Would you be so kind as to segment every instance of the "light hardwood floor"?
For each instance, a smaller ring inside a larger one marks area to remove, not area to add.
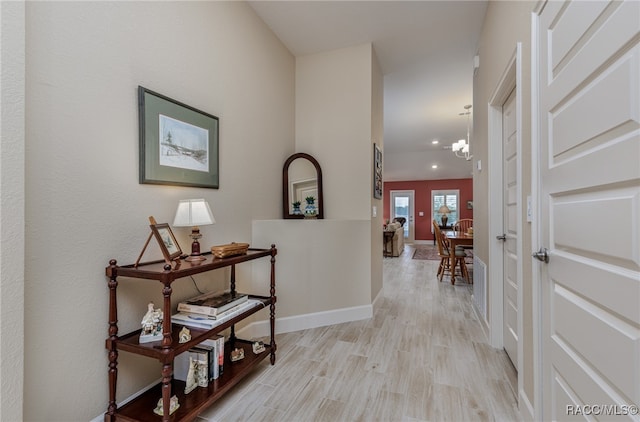
[[[376,305],[373,319],[277,335],[278,351],[275,366],[270,366],[267,359],[254,373],[201,415],[203,421],[518,421],[516,392],[517,375],[504,351],[494,349],[487,344],[476,316],[472,309],[471,286],[459,280],[454,287],[447,280],[439,283],[436,278],[438,261],[412,259],[413,247],[407,244],[401,257],[384,259],[383,292]]]

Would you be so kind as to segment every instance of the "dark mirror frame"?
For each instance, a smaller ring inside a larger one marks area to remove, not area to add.
[[[290,156],[285,162],[283,168],[283,219],[304,219],[304,215],[295,215],[290,213],[289,194],[289,167],[294,160],[302,158],[311,162],[316,169],[317,177],[318,200],[317,207],[317,219],[323,219],[324,217],[323,209],[324,203],[323,194],[322,173],[320,165],[315,158],[308,154],[304,153],[297,153]]]

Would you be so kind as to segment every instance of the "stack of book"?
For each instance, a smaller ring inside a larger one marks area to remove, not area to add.
[[[186,352],[175,357],[174,362],[174,378],[186,382],[190,363],[190,358],[198,362],[198,367],[201,370],[196,375],[198,386],[206,387],[209,381],[216,379],[222,374],[224,362],[224,336],[218,335],[204,341]]]
[[[195,327],[199,328],[210,329],[247,310],[262,303],[260,301],[249,299],[247,294],[226,292],[222,293],[208,293],[180,302],[177,307],[178,313],[172,315],[172,323]]]

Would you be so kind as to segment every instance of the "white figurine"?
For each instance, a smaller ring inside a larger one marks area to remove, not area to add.
[[[192,391],[198,386],[197,375],[197,369],[198,363],[191,357],[189,357],[189,368],[186,380],[186,383],[184,393],[188,394]]]
[[[140,343],[144,343],[161,340],[163,335],[162,331],[163,325],[163,311],[159,308],[154,308],[154,303],[150,302],[148,305],[148,309],[141,322],[142,328],[140,336]]]
[[[190,331],[187,327],[183,327],[179,333],[179,343],[185,343],[191,340],[191,336]]]
[[[261,341],[257,341],[252,344],[252,349],[254,354],[258,354],[263,352],[265,351],[265,347],[263,342]]]
[[[173,395],[170,399],[170,408],[169,413],[170,415],[174,413],[180,406],[177,396]],[[154,413],[159,414],[157,415],[163,416],[163,400],[164,399],[160,398],[157,404],[157,406],[154,410]]]

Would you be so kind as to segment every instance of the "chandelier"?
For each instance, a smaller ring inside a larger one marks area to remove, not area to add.
[[[464,112],[458,114],[462,116],[467,115],[467,135],[466,139],[461,139],[456,142],[452,144],[451,148],[455,155],[459,158],[463,158],[469,161],[473,157],[470,153],[470,117],[472,105],[464,105],[465,112]]]

